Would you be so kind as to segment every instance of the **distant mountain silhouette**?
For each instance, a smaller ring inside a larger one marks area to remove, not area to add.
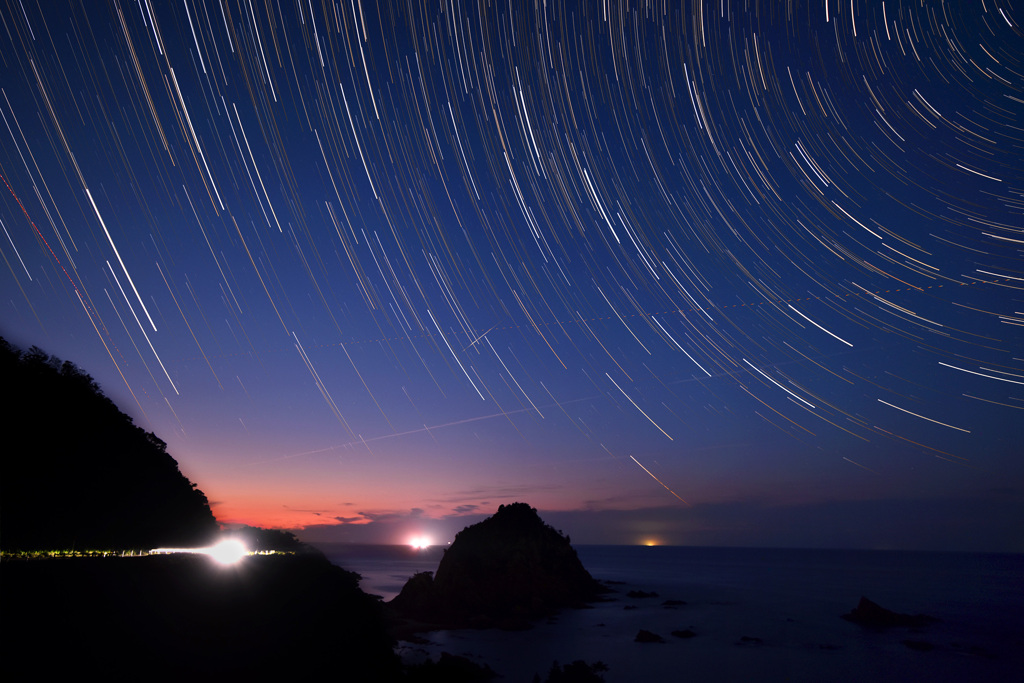
[[[94,380],[71,362],[64,362],[34,346],[25,354],[0,337],[0,389],[5,407],[0,414],[4,443],[0,460],[0,546],[4,551],[50,549],[145,549],[163,546],[192,546],[205,544],[220,530],[204,494],[179,471],[176,461],[166,452],[166,442],[137,426],[104,395]]]
[[[448,627],[524,627],[531,620],[564,607],[581,607],[607,590],[584,569],[568,538],[543,522],[535,509],[523,502],[500,506],[493,516],[460,532],[446,551],[435,575],[425,572],[413,576],[389,605],[400,615],[431,624]]]

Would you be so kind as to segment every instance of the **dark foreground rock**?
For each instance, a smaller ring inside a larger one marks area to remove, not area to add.
[[[485,683],[499,677],[487,664],[479,665],[465,657],[443,652],[437,662],[428,660],[422,664],[407,667],[405,682],[410,683]]]
[[[600,661],[589,664],[582,660],[577,660],[561,667],[556,660],[553,664],[544,683],[603,683],[604,679],[602,673],[608,671],[607,665]],[[540,678],[538,674],[534,678],[534,683],[539,683]]]
[[[842,615],[842,618],[866,627],[875,628],[902,627],[919,628],[940,621],[933,617],[922,614],[913,615],[898,613],[882,607],[867,598],[862,596],[857,607],[847,614]]]
[[[58,661],[70,676],[86,671],[102,672],[105,680],[149,679],[166,680],[305,680],[326,676],[348,681],[393,681],[401,679],[400,665],[384,625],[382,603],[358,589],[358,576],[330,564],[322,555],[250,556],[237,565],[223,568],[204,556],[184,555],[114,558],[80,558],[37,560],[8,560],[0,563],[0,594],[5,624],[2,651],[4,673],[14,680],[56,675]]]
[[[581,607],[608,591],[586,571],[567,538],[541,520],[536,510],[522,502],[499,507],[493,516],[460,532],[445,553],[434,576],[429,571],[413,576],[389,605],[400,617],[417,621],[422,627],[465,628],[527,628],[531,621],[565,607]]]

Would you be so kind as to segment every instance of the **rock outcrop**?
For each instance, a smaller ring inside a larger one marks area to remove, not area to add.
[[[493,516],[460,532],[445,553],[434,576],[429,571],[413,576],[389,605],[401,616],[438,627],[454,628],[471,627],[488,627],[519,628],[528,626],[530,621],[564,607],[580,607],[607,591],[584,568],[567,537],[543,522],[535,509],[523,502],[500,506]]]

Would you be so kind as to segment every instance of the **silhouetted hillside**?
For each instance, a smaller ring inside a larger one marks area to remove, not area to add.
[[[443,556],[435,576],[425,573],[414,575],[390,604],[399,613],[424,622],[451,627],[468,626],[525,626],[527,621],[563,607],[579,607],[606,591],[584,568],[568,539],[542,521],[535,509],[524,503],[514,503],[500,508],[493,516],[460,532]]]
[[[231,531],[230,536],[241,540],[250,551],[258,552],[267,551],[299,552],[303,553],[308,552],[321,553],[299,540],[293,533],[278,529],[268,529],[246,525]]]
[[[401,679],[400,663],[384,627],[381,602],[358,589],[358,576],[333,565],[320,554],[254,556],[226,568],[201,555],[14,560],[0,562],[3,574],[0,591],[7,628],[0,639],[4,674],[11,680],[47,680],[58,676],[79,677],[91,670],[102,680],[216,681],[329,680],[388,683]]]
[[[8,627],[0,639],[4,672],[18,679],[44,677],[57,663],[68,671],[97,671],[114,680],[143,677],[161,680],[305,680],[326,675],[353,681],[388,682],[404,675],[385,627],[381,600],[358,589],[359,576],[335,566],[285,531],[245,527],[232,532],[254,550],[283,550],[289,554],[255,555],[227,568],[205,556],[87,557],[29,560],[5,557],[1,564],[0,599]],[[182,475],[162,440],[134,425],[82,370],[34,348],[23,355],[0,338],[0,378],[5,408],[1,424],[6,441],[0,459],[0,542],[4,551],[43,549],[120,549],[207,545],[220,530],[203,493]]]
[[[0,546],[4,550],[146,548],[173,545],[203,545],[219,530],[204,494],[183,475],[161,439],[137,426],[106,397],[87,373],[35,347],[23,354],[0,337],[0,390],[3,396],[2,433],[5,442],[0,451]]]

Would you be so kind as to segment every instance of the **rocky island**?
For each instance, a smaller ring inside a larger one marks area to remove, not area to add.
[[[607,591],[582,565],[568,538],[542,521],[535,509],[523,502],[500,506],[494,515],[459,532],[439,563],[436,574],[425,572],[414,575],[389,605],[398,616],[416,623],[424,628],[526,628],[531,621],[565,607],[582,607]]]

